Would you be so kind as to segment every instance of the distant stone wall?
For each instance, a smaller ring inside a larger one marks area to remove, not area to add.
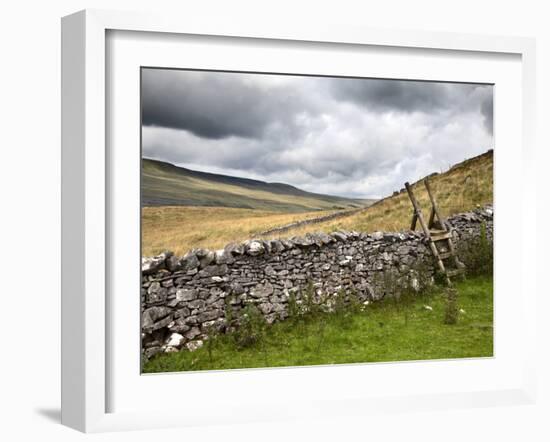
[[[363,207],[338,211],[330,214],[321,216],[298,221],[291,223],[278,227],[263,231],[255,235],[255,237],[259,237],[264,236],[285,233],[293,229],[307,225],[317,224],[332,220],[341,218],[348,217],[355,214],[365,210],[370,206]]]
[[[231,317],[238,317],[240,310],[250,303],[255,304],[269,323],[287,318],[288,299],[292,294],[299,303],[307,286],[313,287],[317,300],[354,293],[361,302],[377,301],[389,294],[385,276],[391,274],[391,280],[402,286],[419,287],[421,277],[433,279],[434,271],[433,258],[423,232],[369,233],[339,231],[330,234],[314,233],[288,239],[274,240],[256,239],[237,244],[230,244],[218,251],[195,249],[183,257],[177,257],[168,252],[142,260],[142,348],[145,359],[159,352],[178,351],[183,348],[193,350],[201,346],[212,326],[222,331],[226,326],[226,312],[231,309]],[[488,236],[492,239],[493,223],[493,209],[489,206],[472,212],[455,215],[447,220],[452,229],[455,242],[480,236],[481,224],[485,223]]]

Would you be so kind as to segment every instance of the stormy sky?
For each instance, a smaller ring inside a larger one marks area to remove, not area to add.
[[[142,69],[142,130],[143,156],[165,161],[191,169],[290,184],[312,192],[363,198],[376,198],[385,196],[402,187],[405,181],[414,181],[428,174],[447,170],[449,166],[493,148],[493,87],[488,85],[369,79],[361,79],[150,69]]]

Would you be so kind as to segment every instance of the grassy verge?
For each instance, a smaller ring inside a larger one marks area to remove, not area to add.
[[[268,326],[259,341],[247,348],[238,347],[231,335],[223,335],[213,339],[202,348],[194,352],[183,351],[178,353],[162,354],[149,361],[144,367],[144,373],[263,367],[273,367],[349,363],[477,357],[487,357],[493,355],[493,285],[491,277],[477,277],[456,283],[459,314],[457,324],[451,325],[444,324],[446,300],[443,289],[437,287],[430,293],[396,302],[389,300],[369,305],[363,311],[322,314],[311,317],[300,317]]]

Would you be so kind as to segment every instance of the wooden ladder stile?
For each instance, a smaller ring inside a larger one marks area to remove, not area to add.
[[[424,184],[428,193],[431,204],[431,208],[429,220],[426,225],[420,206],[413,192],[412,187],[408,182],[404,184],[413,206],[413,215],[411,225],[411,230],[415,230],[417,221],[419,222],[427,239],[432,253],[436,261],[439,270],[445,275],[445,279],[448,286],[452,285],[450,278],[457,275],[464,276],[464,266],[458,258],[452,239],[452,232],[449,226],[445,220],[441,215],[439,208],[431,190],[428,180],[424,179]],[[437,243],[445,241],[447,246],[447,251],[440,251],[437,246]],[[444,260],[451,259],[454,264],[454,268],[447,270]]]
[[[447,241],[447,244],[449,251],[450,256],[449,257],[453,259],[455,266],[464,277],[464,266],[457,256],[454,244],[452,240],[452,231],[450,227],[446,221],[441,215],[438,205],[432,193],[429,181],[425,178],[424,184],[428,193],[432,206],[432,213],[434,213],[437,218],[442,229],[446,231],[447,235],[442,239]],[[433,225],[433,221],[432,226],[428,225],[430,229]]]

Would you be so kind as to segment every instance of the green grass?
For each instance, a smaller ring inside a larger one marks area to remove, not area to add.
[[[162,354],[145,363],[144,373],[264,367],[274,367],[350,363],[481,357],[493,356],[493,285],[491,277],[478,277],[456,283],[458,308],[465,311],[459,314],[457,325],[444,325],[445,309],[444,289],[437,287],[430,293],[395,302],[391,300],[371,304],[362,311],[333,314],[321,314],[316,317],[291,319],[269,326],[263,338],[252,347],[239,349],[229,334],[213,339],[209,353],[206,342],[204,347],[194,352],[182,351],[178,353]],[[433,310],[426,309],[429,305]]]

